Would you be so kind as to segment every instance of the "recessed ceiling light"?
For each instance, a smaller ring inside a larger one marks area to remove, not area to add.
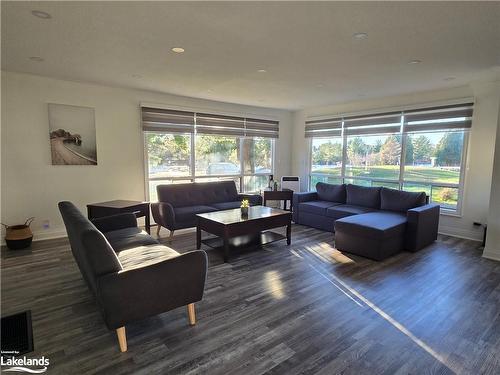
[[[185,49],[181,47],[173,47],[171,50],[176,53],[181,53],[185,52]]]
[[[264,69],[260,69],[256,71],[259,73],[265,73],[268,71]]]
[[[368,35],[367,33],[363,32],[356,32],[358,33],[354,33],[352,36],[354,39],[359,40],[367,39]]]
[[[43,11],[37,10],[32,10],[31,13],[33,16],[44,19],[49,19],[53,17],[48,13]]]
[[[445,76],[444,81],[451,81],[457,78],[454,76],[448,76],[450,77],[446,77]]]
[[[412,59],[414,60],[411,60],[407,63],[411,65],[419,64],[423,61],[416,59]]]
[[[41,57],[37,56],[33,56],[28,58],[31,60],[37,62],[42,62],[45,60]]]
[[[138,79],[142,78],[142,76],[138,74],[132,74],[132,77]]]

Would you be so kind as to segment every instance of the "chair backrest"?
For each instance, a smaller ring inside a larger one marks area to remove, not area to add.
[[[122,267],[113,249],[102,233],[83,215],[73,203],[65,201],[58,204],[67,232],[72,252],[76,262],[87,284],[92,291],[96,293],[97,278],[102,275],[120,271]]]
[[[217,182],[189,183],[179,184],[157,185],[158,201],[168,203],[175,207],[181,207],[199,205],[206,205],[212,203],[229,202],[238,200],[238,194],[235,183],[234,181],[215,181]]]

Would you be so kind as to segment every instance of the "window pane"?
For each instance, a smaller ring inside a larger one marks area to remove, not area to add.
[[[333,177],[321,175],[311,175],[310,186],[311,190],[315,190],[316,185],[318,182],[322,182],[332,184],[342,184],[342,179],[338,177]]]
[[[399,190],[399,183],[394,182],[390,182],[372,181],[371,187],[383,187],[395,189]]]
[[[337,176],[341,176],[342,164],[342,139],[339,137],[327,139],[325,138],[313,138],[312,143],[312,166],[311,171],[312,173],[331,174]]]
[[[431,185],[419,184],[404,183],[403,186],[403,190],[411,192],[425,192],[427,196],[431,197],[431,189],[432,189]]]
[[[170,180],[166,179],[164,180],[150,180],[149,183],[149,200],[152,202],[156,202],[158,201],[156,188],[158,185],[173,184],[185,183],[189,183],[192,181],[188,179],[184,180]]]
[[[272,139],[264,138],[244,138],[242,141],[242,155],[244,170],[244,174],[272,174]]]
[[[353,184],[363,186],[370,187],[372,186],[372,182],[371,180],[353,179],[345,179],[345,183],[348,184]]]
[[[410,181],[420,181],[459,184],[461,164],[464,140],[464,132],[446,131],[447,132],[425,133],[418,133],[407,135],[407,153],[405,163],[404,179]]]
[[[359,177],[371,177],[379,179],[388,179],[397,180],[399,179],[401,151],[401,139],[399,135],[394,134],[390,135],[351,136],[347,138],[347,153],[346,176]]]
[[[180,135],[146,132],[145,137],[148,156],[148,170],[149,178],[190,176],[191,135]]]
[[[195,182],[205,182],[222,181],[226,181],[231,180],[235,182],[236,187],[237,191],[240,191],[240,178],[238,177],[200,177],[195,179]]]
[[[441,205],[441,207],[453,210],[457,210],[458,200],[458,188],[442,187],[437,187],[433,186],[432,189],[431,202],[437,203]]]
[[[239,138],[221,136],[205,135],[196,135],[195,165],[196,169],[196,176],[211,175],[235,175],[240,174],[239,147]]]
[[[244,192],[251,192],[258,193],[268,187],[268,176],[264,175],[265,176],[245,176],[244,179]]]

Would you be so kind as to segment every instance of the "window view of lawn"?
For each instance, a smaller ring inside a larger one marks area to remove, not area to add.
[[[312,143],[311,187],[314,187],[317,182],[339,183],[344,182],[367,186],[384,186],[398,189],[401,185],[404,190],[413,191],[425,191],[429,196],[431,201],[441,204],[445,208],[456,209],[458,203],[464,135],[464,131],[441,131],[443,132],[417,133],[404,135],[404,143],[401,134],[354,136],[345,137],[346,151],[345,162],[343,155],[343,143],[341,137],[331,138],[313,138]],[[402,159],[404,166],[402,175],[400,175]]]

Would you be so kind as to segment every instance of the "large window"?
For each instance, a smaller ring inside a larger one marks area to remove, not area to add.
[[[240,192],[258,192],[267,186],[268,176],[273,173],[274,139],[277,135],[277,122],[272,121],[240,118],[216,115],[200,114],[197,119],[195,113],[149,108],[143,108],[143,124],[147,171],[147,179],[150,201],[157,201],[156,186],[162,184],[181,183],[194,181],[201,182],[224,180],[233,180]]]
[[[324,124],[342,123],[342,135],[322,136],[332,131],[326,126],[321,127],[321,120],[313,120],[310,127],[306,121],[306,136],[311,138],[311,160],[310,186],[312,190],[318,181],[334,183],[351,183],[366,186],[381,186],[412,191],[425,191],[432,202],[439,203],[443,209],[452,212],[460,212],[463,187],[465,153],[472,114],[472,103],[458,105],[446,106],[378,115],[340,118],[323,120]]]

